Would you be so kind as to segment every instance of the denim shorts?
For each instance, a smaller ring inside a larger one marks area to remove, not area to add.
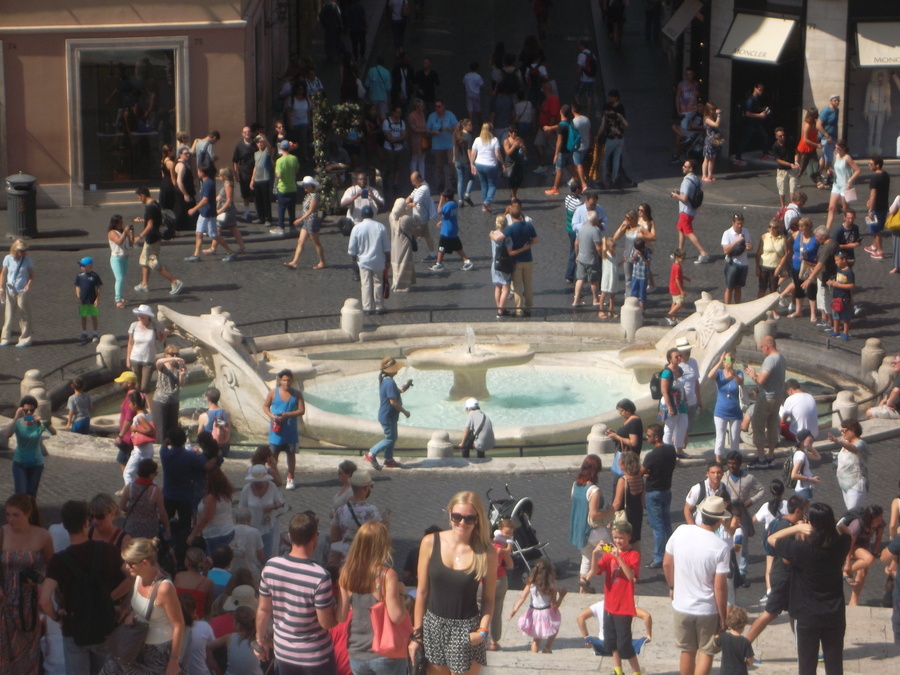
[[[574,166],[573,153],[567,152],[559,152],[557,156],[555,167],[558,170],[563,170],[567,167]]]

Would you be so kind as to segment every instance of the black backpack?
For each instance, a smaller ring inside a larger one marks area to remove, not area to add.
[[[653,373],[651,377],[649,385],[651,397],[654,400],[658,401],[662,399],[661,378],[661,374],[665,368],[663,370]]]
[[[161,217],[162,222],[160,230],[161,239],[168,241],[176,237],[176,216],[173,210],[169,209],[161,209],[162,219]]]
[[[499,272],[505,274],[512,274],[515,268],[516,262],[515,258],[509,255],[509,252],[505,244],[500,243],[498,246],[496,256],[494,262],[494,268]]]
[[[697,179],[693,193],[689,195],[688,201],[691,207],[695,209],[699,208],[702,204],[704,199],[704,193],[702,188],[701,181]]]
[[[71,627],[73,641],[79,646],[102,644],[117,625],[117,617],[107,583],[102,574],[102,564],[104,548],[109,545],[104,542],[91,542],[91,565],[89,570],[67,550],[60,553],[61,559],[72,573],[75,582],[72,591],[66,594],[65,610]]]

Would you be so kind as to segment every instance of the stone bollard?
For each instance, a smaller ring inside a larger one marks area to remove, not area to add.
[[[755,344],[759,345],[764,337],[770,336],[774,338],[777,332],[777,322],[770,319],[768,320],[763,320],[756,323],[754,327],[754,334]]]
[[[625,300],[620,313],[620,320],[625,339],[632,341],[635,339],[637,330],[643,325],[643,311],[637,297],[628,297]]]
[[[357,341],[361,332],[363,323],[363,315],[360,300],[353,298],[347,298],[341,309],[341,330],[354,341]]]
[[[448,431],[434,431],[431,438],[427,444],[427,458],[432,459],[436,459],[449,458],[453,457],[453,445],[450,440]]]
[[[96,363],[99,368],[105,368],[111,372],[117,377],[123,371],[123,355],[114,335],[108,334],[104,334],[100,339],[96,348]]]
[[[832,426],[839,428],[844,420],[853,419],[858,419],[858,406],[852,392],[848,391],[839,391],[832,405]]]
[[[47,391],[44,387],[40,386],[33,389],[28,393],[36,399],[38,403],[36,412],[42,420],[50,420],[52,414],[51,405],[47,395]]]
[[[592,426],[589,434],[587,437],[587,449],[586,454],[593,454],[597,455],[608,454],[613,454],[617,448],[615,441],[607,436],[607,432],[608,428],[606,424],[599,423]]]
[[[882,345],[881,340],[877,338],[870,338],[866,340],[865,346],[861,349],[860,376],[866,384],[870,384],[875,378],[874,374],[879,368],[882,365],[886,352]]]
[[[713,299],[710,293],[706,291],[702,291],[700,296],[701,297],[694,302],[696,312],[702,314]]]
[[[25,396],[31,394],[31,390],[37,387],[44,387],[45,385],[41,371],[37,369],[32,369],[26,371],[20,384],[20,398]]]

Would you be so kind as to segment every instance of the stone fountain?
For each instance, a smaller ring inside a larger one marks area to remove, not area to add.
[[[490,395],[485,381],[489,369],[523,365],[534,359],[534,352],[529,344],[517,343],[480,344],[476,342],[475,333],[471,326],[465,325],[465,344],[442,347],[415,348],[406,352],[407,365],[420,370],[432,370],[451,371],[453,375],[453,383],[448,396],[453,400],[460,400],[470,397],[486,400]]]

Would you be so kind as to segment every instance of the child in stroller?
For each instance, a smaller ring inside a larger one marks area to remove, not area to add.
[[[492,489],[488,490],[487,497],[489,504],[489,519],[492,530],[498,529],[501,519],[508,519],[512,521],[515,527],[510,545],[511,549],[511,556],[516,566],[522,566],[525,570],[522,575],[522,580],[526,583],[535,562],[543,557],[549,560],[546,550],[548,543],[541,543],[538,538],[537,533],[531,522],[534,506],[532,500],[528,497],[514,498],[510,492],[508,485],[504,485],[508,497],[504,499],[491,499]]]

